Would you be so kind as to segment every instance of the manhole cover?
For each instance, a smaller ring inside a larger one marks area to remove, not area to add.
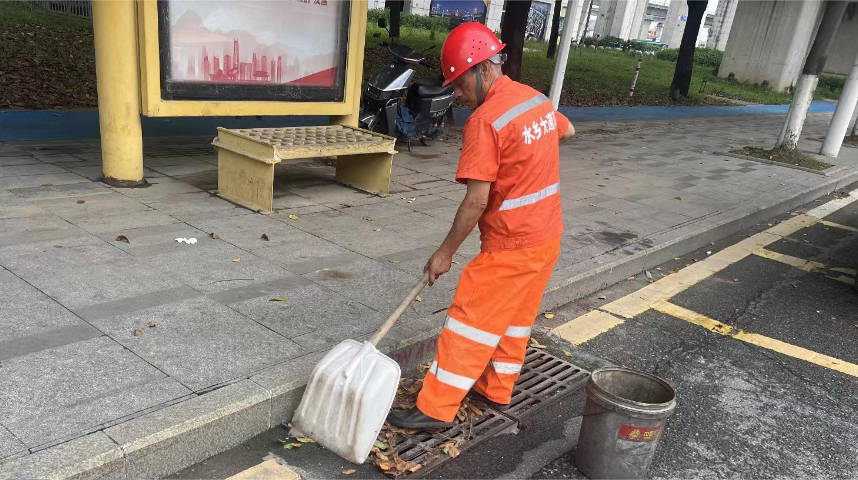
[[[588,379],[590,373],[570,363],[541,350],[529,348],[526,357],[521,376],[516,383],[510,408],[502,413],[484,406],[482,416],[473,418],[471,422],[459,424],[453,427],[433,433],[422,432],[408,436],[397,435],[391,443],[388,452],[396,452],[400,458],[409,465],[420,464],[421,468],[415,472],[399,476],[398,478],[422,478],[453,457],[444,452],[445,445],[454,444],[461,453],[499,434],[514,431],[520,420],[533,414],[569,393],[581,388]],[[482,406],[479,401],[474,402]]]

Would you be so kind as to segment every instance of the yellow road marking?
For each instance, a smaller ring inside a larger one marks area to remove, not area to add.
[[[766,249],[761,249],[753,253],[758,256],[780,262],[803,270],[809,272],[817,272],[824,273],[828,271],[845,274],[837,276],[825,275],[829,278],[851,285],[855,285],[856,281],[855,277],[858,273],[856,270],[848,268],[830,267],[825,264],[771,251]]]
[[[858,378],[858,365],[854,364],[829,356],[758,334],[744,332],[693,311],[684,308],[666,301],[662,301],[653,306],[654,309],[671,316],[706,328],[711,331],[785,355],[853,376]]]
[[[775,252],[762,248],[754,252],[755,255],[792,266],[808,272],[823,270],[827,269],[826,265],[818,262],[807,260],[792,256]]]
[[[255,466],[245,470],[233,476],[227,478],[227,480],[269,480],[273,479],[282,480],[300,480],[302,477],[285,465],[281,464],[275,459],[271,458]]]
[[[700,326],[715,333],[723,335],[731,335],[733,331],[733,327],[715,320],[693,311],[666,301],[660,301],[651,307],[655,310]]]
[[[552,333],[576,345],[580,345],[613,328],[625,322],[624,320],[607,313],[596,310],[594,310],[552,329]]]
[[[824,220],[819,223],[821,223],[829,227],[841,229],[852,232],[858,232],[858,228],[856,228],[849,226],[844,225],[829,221]]]
[[[671,298],[681,292],[762,248],[804,228],[817,223],[818,219],[803,215],[797,215],[765,231],[756,234],[683,269],[675,274],[665,277],[631,294],[606,305],[601,309],[625,318],[632,318],[648,310],[654,303]]]

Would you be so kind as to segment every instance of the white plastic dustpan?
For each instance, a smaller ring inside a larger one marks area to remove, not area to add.
[[[293,430],[311,438],[343,458],[354,463],[362,464],[369,454],[393,403],[400,377],[400,367],[396,362],[377,350],[376,346],[409,305],[428,283],[428,274],[424,274],[419,283],[414,286],[408,295],[369,341],[362,344],[354,340],[345,340],[332,349],[315,367],[310,377],[300,404],[292,420]]]

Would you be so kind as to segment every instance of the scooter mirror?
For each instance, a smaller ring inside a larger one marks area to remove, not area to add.
[[[387,27],[387,22],[385,18],[379,18],[377,22],[378,26],[383,29],[386,29]]]

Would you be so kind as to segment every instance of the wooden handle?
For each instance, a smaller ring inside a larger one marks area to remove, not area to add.
[[[428,285],[429,279],[429,275],[426,271],[421,279],[411,290],[406,297],[395,310],[369,341],[372,345],[376,346],[386,334],[423,289]]]

